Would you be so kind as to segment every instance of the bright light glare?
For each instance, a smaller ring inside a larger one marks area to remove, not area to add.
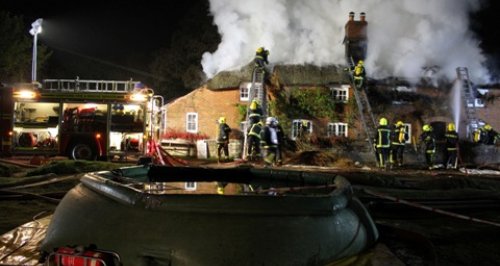
[[[130,100],[132,101],[139,102],[143,102],[147,101],[147,95],[142,93],[134,93],[130,95]]]
[[[23,89],[24,90],[15,91],[13,95],[14,98],[25,99],[34,99],[37,97],[37,93],[35,91],[31,90]]]
[[[30,34],[34,36],[41,33],[42,31],[42,25],[43,19],[40,18],[31,24],[32,28],[29,32],[30,32]]]

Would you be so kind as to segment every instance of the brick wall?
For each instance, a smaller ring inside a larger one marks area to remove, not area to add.
[[[184,96],[177,99],[167,104],[167,115],[166,130],[173,129],[186,132],[186,113],[191,112],[198,113],[198,132],[207,135],[212,139],[216,138],[218,129],[217,124],[218,118],[222,116],[226,117],[226,123],[233,129],[233,134],[239,132],[240,115],[236,106],[237,103],[246,104],[246,102],[240,102],[239,93],[239,88],[224,90],[210,90],[205,87],[201,87]]]

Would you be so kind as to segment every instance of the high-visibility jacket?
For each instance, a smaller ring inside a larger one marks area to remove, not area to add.
[[[377,129],[376,143],[376,147],[379,148],[389,148],[391,144],[391,130],[386,126],[379,126]]]
[[[405,127],[403,126],[398,126],[400,127],[395,127],[393,131],[391,136],[393,145],[404,145],[407,139],[406,138],[406,134]]]
[[[248,136],[252,136],[257,138],[260,139],[261,139],[262,124],[260,123],[254,123],[250,128],[248,134]]]
[[[446,143],[446,149],[449,151],[457,150],[457,146],[459,138],[458,139],[458,135],[456,131],[447,131],[445,135]]]

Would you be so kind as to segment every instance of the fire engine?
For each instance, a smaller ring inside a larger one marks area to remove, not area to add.
[[[155,96],[153,90],[146,87],[138,81],[114,81],[67,79],[49,79],[37,84],[16,84],[12,86],[5,86],[0,89],[0,129],[1,139],[0,154],[4,156],[15,155],[43,155],[48,156],[61,155],[83,160],[108,159],[117,156],[141,155],[147,151],[147,140],[159,135],[160,126],[156,123],[160,121],[162,100],[161,96]]]

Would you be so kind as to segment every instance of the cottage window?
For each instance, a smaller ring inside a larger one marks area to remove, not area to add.
[[[476,107],[483,108],[485,107],[485,103],[483,99],[481,98],[475,98],[474,106]],[[480,96],[484,95],[488,93],[488,90],[486,89],[477,89],[478,93]]]
[[[197,188],[197,183],[195,182],[185,182],[185,190],[190,191],[195,191]]]
[[[342,85],[339,87],[331,87],[333,99],[336,101],[343,102],[347,102],[349,98],[349,85]]]
[[[348,135],[348,125],[347,123],[343,123],[338,122],[334,123],[329,123],[327,129],[327,134],[329,137],[334,136],[340,136],[347,137]]]
[[[291,137],[292,140],[295,140],[297,137],[302,126],[305,125],[306,127],[306,133],[312,133],[313,129],[312,125],[312,121],[308,120],[300,119],[294,119],[296,120],[292,120]]]
[[[249,101],[249,94],[251,86],[251,83],[242,83],[240,86],[240,101]]]
[[[197,133],[198,131],[198,114],[196,113],[187,113],[186,116],[186,131],[190,133]]]

